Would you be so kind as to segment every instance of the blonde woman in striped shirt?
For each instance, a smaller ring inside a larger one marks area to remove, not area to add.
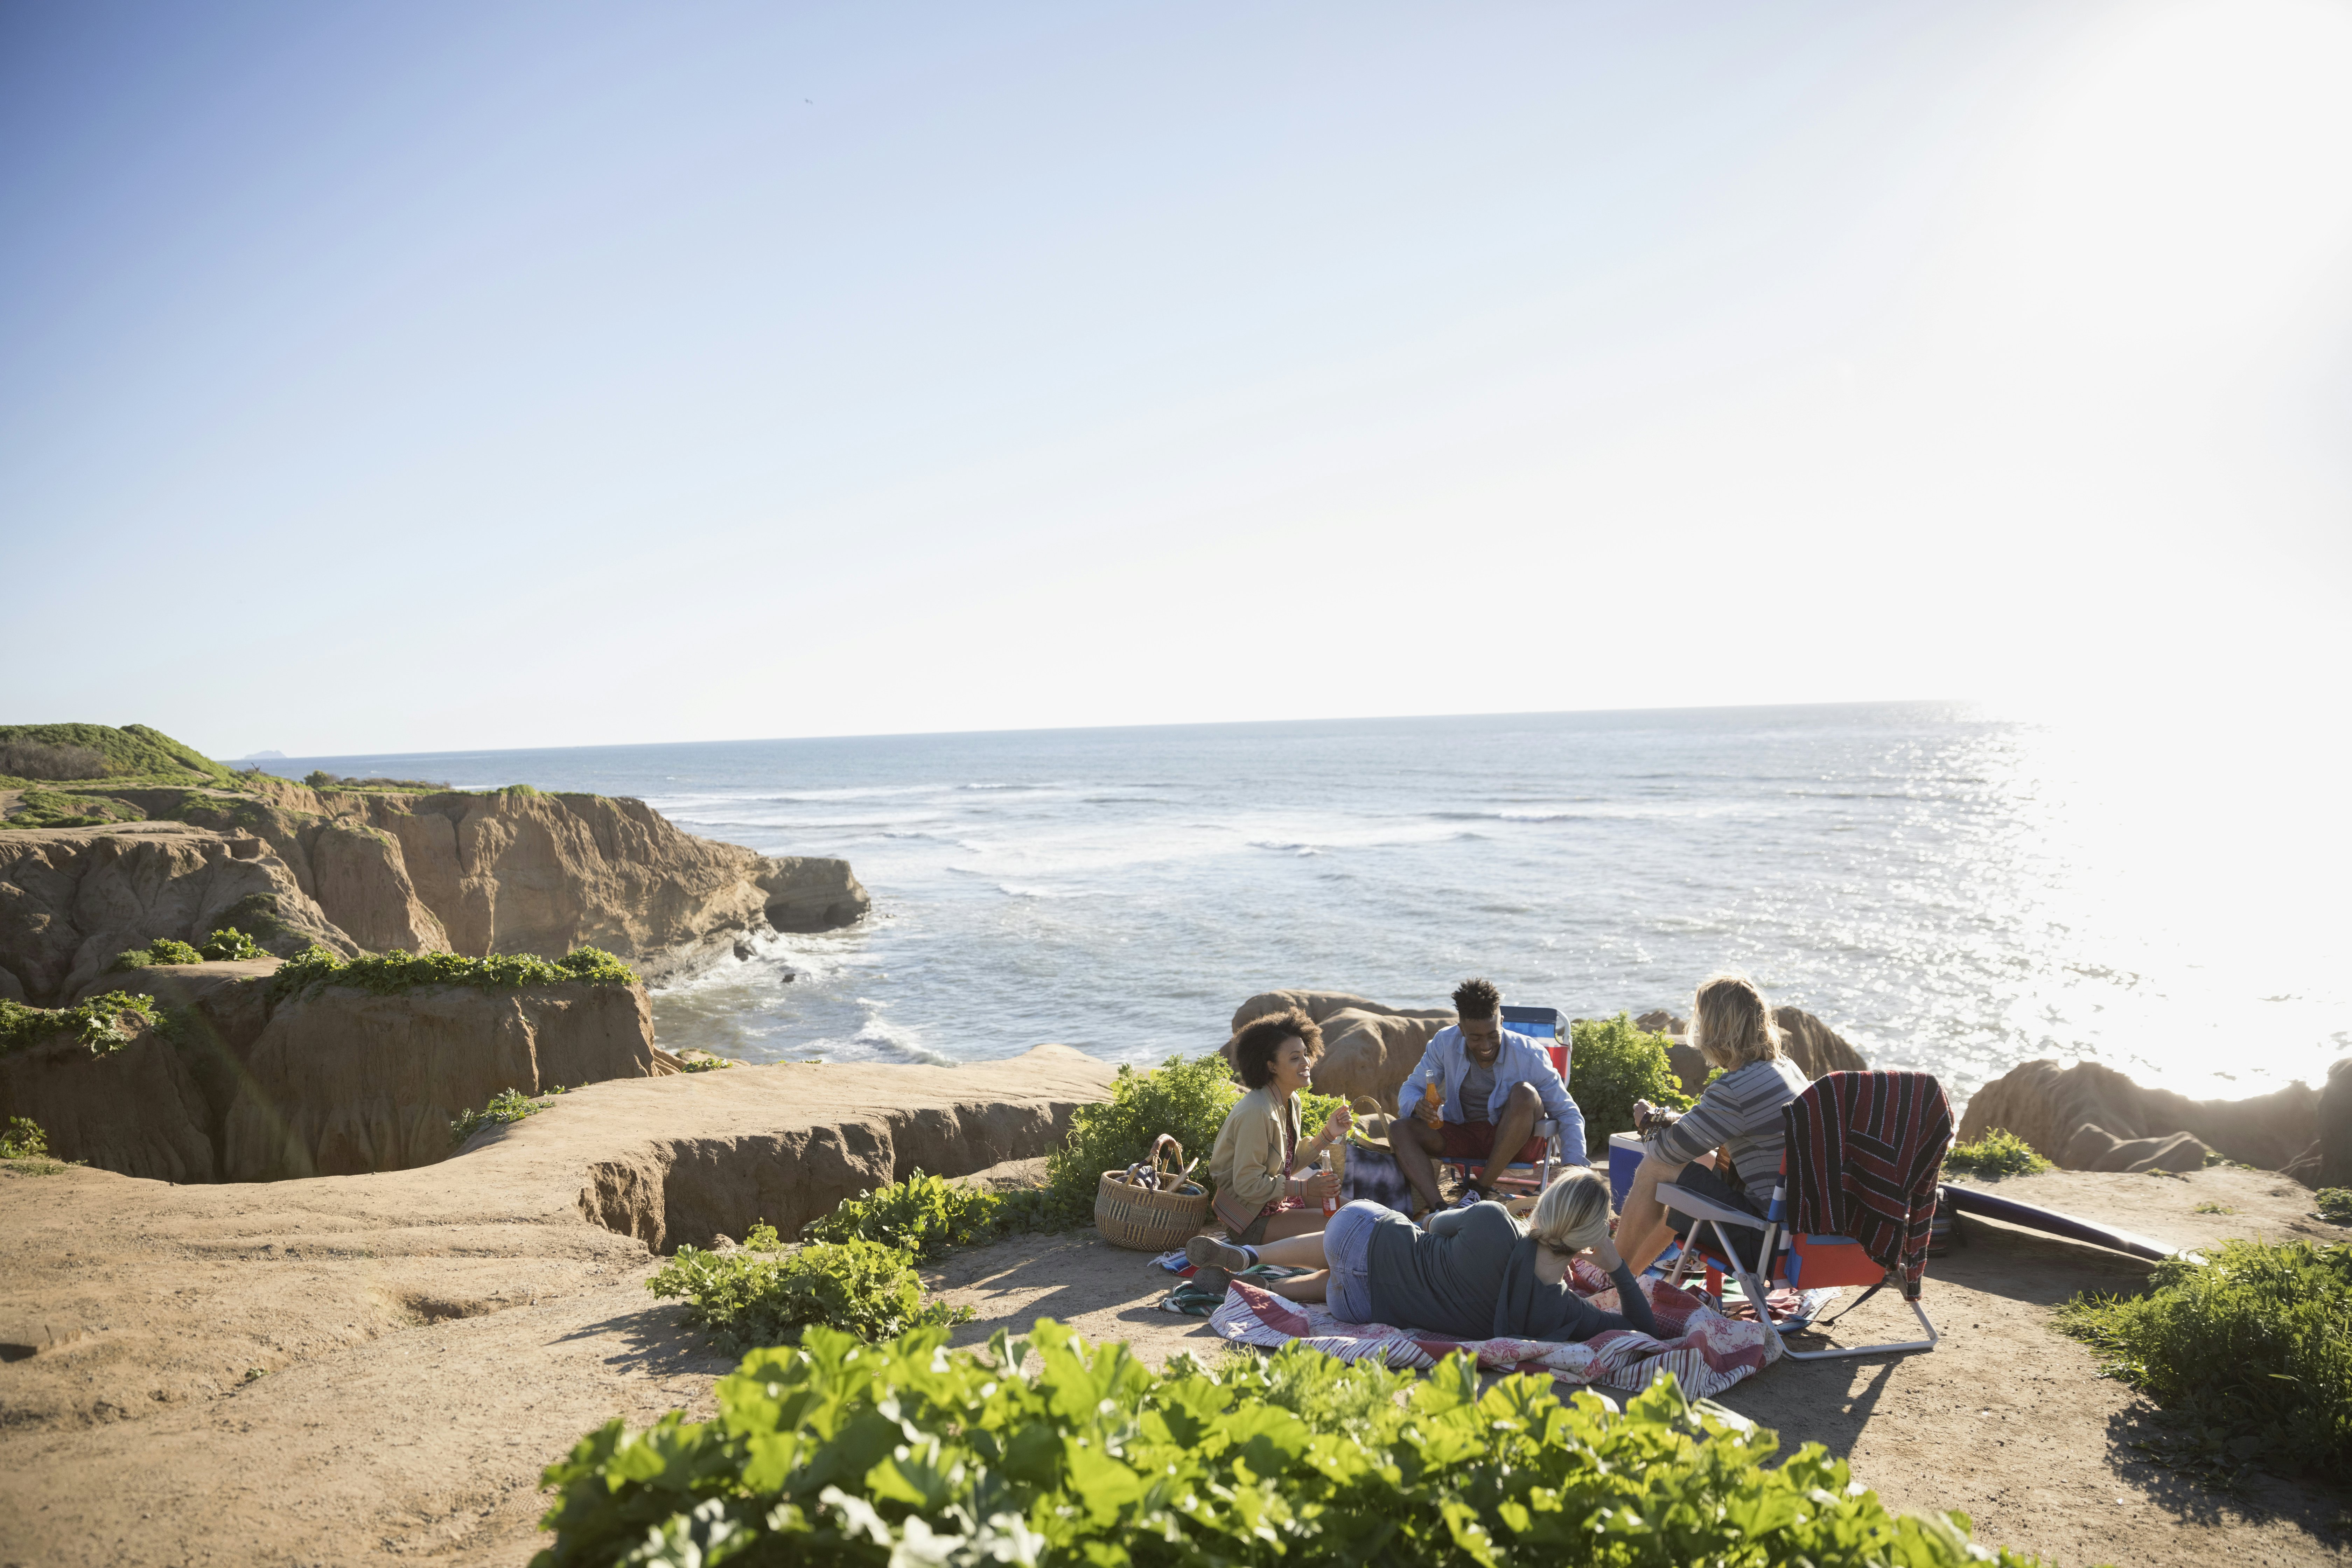
[[[1660,1182],[1671,1182],[1693,1194],[1758,1215],[1757,1227],[1731,1227],[1733,1242],[1754,1263],[1771,1189],[1778,1175],[1785,1145],[1783,1110],[1808,1084],[1804,1073],[1782,1050],[1780,1033],[1759,988],[1745,975],[1726,973],[1701,983],[1694,995],[1692,1041],[1719,1075],[1705,1087],[1696,1104],[1678,1116],[1640,1100],[1635,1105],[1636,1131],[1644,1134],[1645,1152],[1620,1212],[1617,1247],[1636,1277],[1654,1263],[1671,1239],[1689,1233],[1693,1221],[1664,1208],[1655,1194]],[[1741,1184],[1737,1187],[1716,1168],[1715,1150],[1725,1150]]]

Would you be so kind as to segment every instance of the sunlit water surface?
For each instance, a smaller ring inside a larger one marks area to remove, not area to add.
[[[659,1037],[749,1058],[952,1061],[1003,1057],[1053,1039],[1129,1061],[1213,1047],[1248,994],[1286,986],[1348,990],[1398,1005],[1437,1005],[1463,975],[1490,974],[1512,999],[1553,1004],[1580,1016],[1685,1005],[1696,979],[1733,967],[1835,1026],[1875,1064],[1930,1068],[1959,1097],[2023,1059],[2095,1059],[2199,1097],[2238,1097],[2317,1077],[2352,1041],[2344,964],[2346,840],[2324,795],[2289,766],[2213,765],[2184,737],[1999,720],[1951,705],[1904,704],[1021,732],[317,759],[272,765],[642,796],[686,830],[774,853],[845,856],[876,899],[872,920],[836,934],[763,938],[756,952],[655,995]]]

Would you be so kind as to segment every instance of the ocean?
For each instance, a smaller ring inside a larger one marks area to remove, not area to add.
[[[1684,1014],[1696,982],[1730,967],[1828,1021],[1875,1064],[1935,1071],[1957,1100],[2025,1059],[2095,1060],[2199,1098],[2237,1098],[2320,1077],[2352,1045],[2340,830],[2316,831],[2325,800],[2182,765],[2178,736],[2100,733],[1988,715],[1963,704],[1912,704],[1400,719],[671,744],[275,760],[270,771],[431,778],[470,788],[512,784],[642,797],[685,830],[769,852],[845,857],[875,898],[873,917],[852,931],[761,939],[755,953],[655,994],[660,1040],[747,1058],[948,1062],[1002,1058],[1050,1039],[1126,1062],[1213,1048],[1245,997],[1281,987],[1349,991],[1396,1005],[1440,1006],[1461,977],[1489,975],[1509,998],[1589,1016],[1668,1007]]]

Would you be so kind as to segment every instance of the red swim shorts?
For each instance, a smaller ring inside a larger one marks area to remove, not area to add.
[[[1491,1122],[1448,1122],[1443,1125],[1444,1146],[1441,1156],[1446,1160],[1484,1162],[1492,1156],[1495,1128]],[[1517,1163],[1533,1163],[1543,1158],[1547,1141],[1533,1137],[1520,1152]]]

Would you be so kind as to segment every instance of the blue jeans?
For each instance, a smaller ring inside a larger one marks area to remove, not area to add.
[[[1326,1305],[1338,1319],[1351,1323],[1366,1323],[1375,1321],[1368,1267],[1370,1240],[1380,1215],[1391,1212],[1376,1202],[1359,1199],[1343,1205],[1329,1220],[1323,1234],[1323,1249],[1329,1278],[1326,1289]]]

